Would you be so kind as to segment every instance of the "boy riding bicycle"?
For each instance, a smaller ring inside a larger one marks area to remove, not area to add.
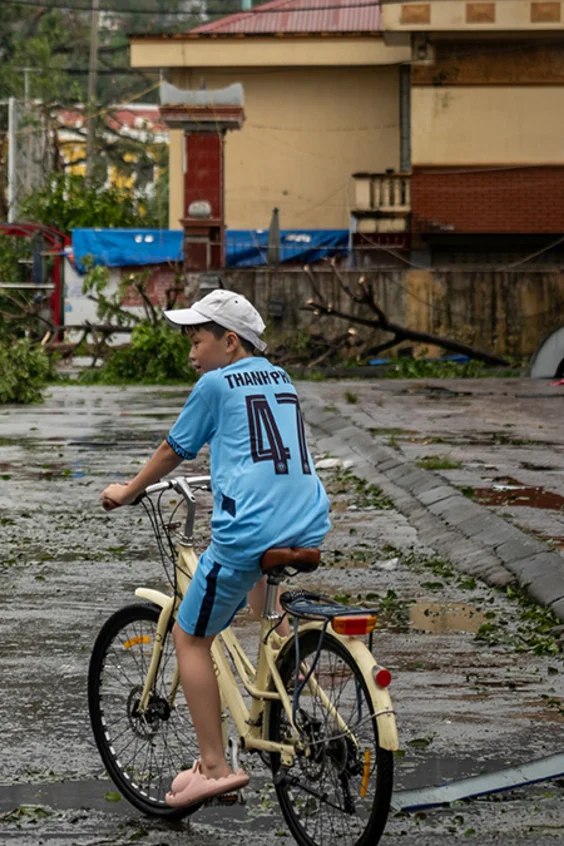
[[[261,614],[266,587],[259,563],[265,550],[275,547],[314,547],[320,544],[330,527],[328,500],[309,453],[297,393],[288,375],[259,354],[267,348],[260,337],[265,327],[258,311],[240,294],[219,288],[189,308],[165,312],[166,319],[175,326],[186,327],[191,339],[190,359],[200,377],[171,431],[144,468],[128,485],[112,484],[101,493],[101,501],[106,510],[132,503],[146,488],[174,470],[185,459],[193,459],[206,442],[210,447],[210,475],[214,501],[211,544],[200,557],[197,571],[180,606],[173,633],[182,685],[198,740],[200,758],[191,770],[183,771],[175,779],[165,801],[173,807],[181,807],[242,788],[250,781],[242,770],[232,773],[226,761],[222,742],[220,697],[210,651],[214,637],[230,624],[235,614],[249,602],[256,616]],[[277,627],[280,634],[288,634],[286,622]]]

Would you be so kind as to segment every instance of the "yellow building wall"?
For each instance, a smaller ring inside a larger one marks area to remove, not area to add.
[[[170,130],[169,135],[169,229],[182,229],[182,225],[181,221],[184,215],[183,205],[184,189],[184,153],[183,149],[184,139],[184,132],[180,130]]]
[[[473,86],[447,87],[413,86],[412,91],[412,166],[432,165],[483,164],[564,164],[564,85],[542,86],[530,85],[526,86]]]
[[[232,36],[216,39],[193,37],[188,33],[184,36],[131,37],[130,61],[132,67],[145,68],[201,68],[230,70],[234,68],[256,68],[260,73],[266,66],[270,69],[294,67],[304,68],[386,65],[412,61],[410,44],[398,45],[386,44],[380,33],[359,35],[329,34],[308,36],[301,35],[257,36],[247,37]]]
[[[225,164],[226,200],[226,223],[229,228],[268,228],[273,207],[279,207],[281,228],[348,228],[352,196],[352,173],[362,171],[377,172],[399,168],[399,67],[372,67],[244,69],[220,72],[208,69],[172,69],[169,80],[178,87],[199,89],[203,80],[210,90],[240,81],[244,86],[246,120],[242,130],[227,133]],[[171,167],[170,226],[176,228],[182,215],[182,200],[179,185],[178,169],[181,156],[171,133]]]

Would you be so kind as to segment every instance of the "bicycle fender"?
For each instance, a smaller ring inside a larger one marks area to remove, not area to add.
[[[378,687],[375,682],[373,676],[373,669],[377,664],[372,654],[363,641],[353,637],[337,635],[332,629],[329,633],[343,645],[351,655],[354,661],[361,669],[371,697],[377,721],[379,744],[382,748],[391,751],[399,750],[399,742],[395,718],[395,714],[391,698],[387,689]],[[310,623],[300,627],[300,631],[322,628],[319,623]]]
[[[174,605],[174,598],[156,590],[147,588],[137,588],[135,591],[135,596],[146,600],[158,606],[171,612]]]

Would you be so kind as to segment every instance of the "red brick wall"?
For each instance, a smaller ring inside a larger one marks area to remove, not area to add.
[[[146,283],[145,291],[153,305],[166,306],[166,292],[168,288],[173,288],[177,285],[183,286],[182,280],[177,282],[175,270],[166,265],[156,265],[143,268],[135,267],[121,269],[121,278],[125,279],[132,274],[149,273]],[[134,287],[128,287],[122,302],[124,306],[142,306],[142,298]],[[181,292],[176,302],[176,306],[183,305],[183,292]]]
[[[466,168],[414,168],[411,187],[412,215],[412,228],[415,233],[451,232],[472,234],[501,233],[560,233],[564,231],[564,167],[553,166],[496,168],[481,167],[470,171]]]
[[[220,133],[195,133],[186,135],[186,171],[184,179],[184,215],[188,217],[188,209],[191,203],[205,200],[210,203],[212,212],[211,217],[217,219],[222,219],[223,213],[223,168],[222,157],[223,139]]]

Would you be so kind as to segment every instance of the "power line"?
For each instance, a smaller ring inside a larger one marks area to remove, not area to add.
[[[549,251],[564,242],[564,236],[560,237],[543,248],[534,252],[519,260],[506,265],[499,270],[502,272],[508,271],[516,267],[526,263],[535,258]]]
[[[233,14],[241,14],[245,16],[257,16],[265,14],[290,14],[331,10],[348,10],[362,8],[371,8],[402,4],[407,0],[352,0],[347,3],[337,3],[320,6],[310,6],[296,7],[281,6],[274,8],[265,8],[261,6],[245,10],[241,9],[240,5],[236,5],[232,8],[227,7],[220,11],[213,13],[206,13],[207,19],[218,18]],[[141,9],[130,9],[101,6],[99,11],[109,15],[155,15],[163,17],[188,17],[203,14],[197,10],[170,10],[166,11],[161,8]],[[62,9],[70,11],[82,11],[89,12],[93,10],[93,4],[83,5],[69,4],[68,0],[48,0],[42,4],[45,9]],[[5,5],[26,6],[37,8],[37,3],[30,0],[3,0]],[[451,2],[451,0],[433,0],[433,2]],[[505,0],[509,3],[515,0]]]
[[[90,116],[93,118],[100,117],[122,109],[130,103],[140,99],[158,88],[160,83],[157,82],[139,92],[129,95],[127,104],[114,104],[100,109]],[[27,127],[16,130],[16,135],[31,135],[37,132],[36,128],[32,126]],[[0,130],[0,137],[8,134],[5,130]],[[64,109],[72,110],[73,106],[60,108]]]
[[[332,10],[345,10],[371,8],[402,4],[406,0],[351,0],[350,3],[330,4],[319,6],[265,8],[261,6],[242,11],[238,5],[232,9],[227,8],[216,13],[207,13],[198,26],[217,21],[231,15],[255,16],[269,14],[296,14],[304,12],[316,12]],[[529,39],[526,43],[522,43],[529,33],[516,32],[515,37],[518,41],[505,44],[497,43],[489,49],[482,44],[476,50],[453,42],[454,50],[445,59],[455,60],[464,58],[503,54],[515,52],[534,51],[564,44],[562,37],[544,39],[540,41]],[[130,16],[135,15],[147,15],[167,17],[201,18],[202,14],[193,10],[189,11],[153,9],[142,9],[132,10],[101,7],[100,12],[106,15]],[[80,6],[68,4],[68,0],[48,0],[42,8],[81,12],[91,12],[93,8],[92,4]],[[1,0],[6,5],[29,7],[37,8],[37,3],[32,0]],[[441,43],[440,32],[431,31],[426,35],[433,35],[436,41]],[[151,33],[128,33],[131,38],[142,37]],[[156,37],[172,36],[176,33],[154,33]],[[276,70],[259,69],[257,73],[276,73]],[[82,69],[68,69],[69,73],[83,73]],[[436,3],[451,2],[451,0],[432,0]],[[102,70],[97,73],[112,73],[113,71]],[[394,62],[393,65],[406,64],[405,62]],[[418,62],[408,62],[417,66]],[[215,69],[209,69],[210,74]],[[123,74],[128,71],[118,71]]]
[[[138,75],[142,76],[153,75],[160,75],[159,69],[137,69],[129,67],[115,67],[108,69],[102,69],[98,68],[97,75]],[[65,67],[57,68],[47,68],[38,69],[42,72],[47,72],[58,71],[74,75],[89,74],[89,68],[69,68]]]
[[[206,18],[223,17],[227,15],[240,13],[246,15],[281,14],[331,10],[336,9],[348,10],[354,8],[375,8],[382,4],[376,0],[369,0],[365,2],[355,0],[349,4],[336,4],[321,6],[310,6],[298,8],[284,8],[266,9],[259,7],[242,11],[239,5],[232,8],[228,8],[216,13],[206,14]],[[119,9],[100,6],[100,12],[109,15],[157,15],[163,17],[188,17],[202,14],[195,10],[175,10],[165,11],[156,8],[148,9]],[[93,8],[92,4],[84,5],[70,5],[62,0],[49,0],[43,4],[43,8],[52,9],[63,9],[69,11],[78,11],[91,12]],[[37,3],[30,0],[2,0],[6,5],[25,6],[37,8]],[[405,0],[387,0],[388,3],[401,3]],[[447,0],[437,0],[442,3]]]
[[[337,9],[346,10],[361,8],[371,8],[392,5],[404,4],[407,0],[368,0],[364,2],[360,0],[352,0],[348,3],[342,3],[320,6],[305,6],[296,8],[285,6],[281,6],[274,8],[264,8],[260,5],[250,9],[242,10],[239,4],[231,8],[227,7],[223,10],[216,13],[205,13],[208,18],[240,13],[246,16],[269,14],[291,14],[305,12],[313,12]],[[101,6],[99,11],[110,15],[134,15],[143,14],[170,17],[174,16],[183,17],[200,14],[197,10],[165,10],[161,8],[141,9],[130,9]],[[63,9],[71,11],[93,11],[93,4],[81,5],[70,4],[61,0],[48,0],[42,4],[43,8]],[[3,0],[4,5],[27,6],[37,8],[38,4],[29,0]],[[433,2],[450,2],[452,0],[433,0]],[[514,2],[514,0],[506,0],[506,2]],[[497,2],[504,2],[504,0],[497,0]]]

